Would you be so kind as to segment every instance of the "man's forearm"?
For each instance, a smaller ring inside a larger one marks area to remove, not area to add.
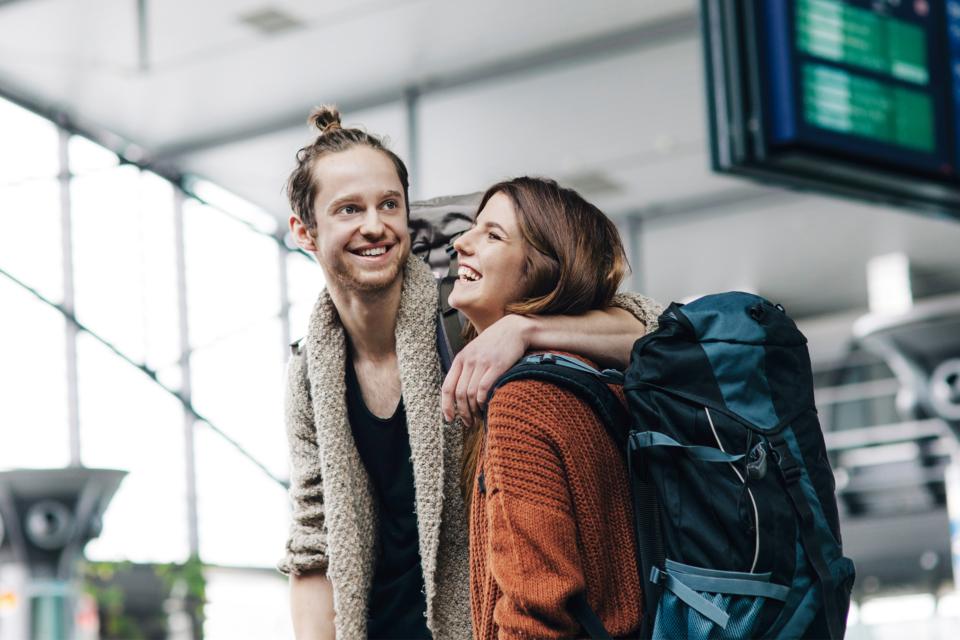
[[[530,349],[544,349],[575,352],[604,366],[624,368],[628,365],[633,343],[647,331],[645,325],[632,314],[624,309],[612,307],[602,310],[591,311],[579,316],[531,316],[527,318],[526,341]]]
[[[300,575],[292,575],[290,579],[290,602],[293,627],[296,640],[331,640],[335,639],[333,592],[332,584],[323,572],[312,572]]]

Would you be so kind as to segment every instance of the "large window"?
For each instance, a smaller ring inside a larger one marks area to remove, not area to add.
[[[162,177],[120,160],[114,153],[81,136],[63,134],[53,123],[0,99],[0,270],[0,414],[0,468],[61,467],[70,463],[70,392],[76,391],[81,463],[87,466],[124,469],[128,473],[106,514],[103,534],[86,548],[91,559],[151,562],[183,561],[189,555],[188,437],[184,405],[170,392],[188,394],[197,410],[217,428],[197,419],[193,424],[200,552],[203,561],[223,565],[271,567],[282,554],[289,515],[285,492],[278,480],[288,477],[283,419],[283,392],[287,337],[291,334],[283,301],[291,298],[300,317],[298,330],[305,330],[306,316],[322,283],[321,271],[302,255],[292,254],[276,240],[276,219],[211,184],[195,180],[178,199],[177,187]],[[73,285],[75,318],[91,332],[73,336],[58,305],[65,301],[65,282]],[[181,353],[181,302],[185,301],[188,353]],[[107,341],[126,358],[156,372],[156,381],[101,342]],[[70,346],[77,352],[75,373],[67,365]],[[177,219],[182,213],[183,247],[178,247]],[[66,172],[61,169],[61,148],[70,161]],[[281,291],[289,276],[294,285],[289,293]],[[178,266],[178,252],[184,252],[185,271]],[[189,362],[189,377],[184,377],[183,362]]]

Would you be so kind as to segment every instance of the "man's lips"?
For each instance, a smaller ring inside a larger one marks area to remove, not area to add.
[[[374,244],[348,249],[349,252],[359,257],[368,258],[377,258],[387,254],[395,245],[395,243],[377,243],[379,244]]]

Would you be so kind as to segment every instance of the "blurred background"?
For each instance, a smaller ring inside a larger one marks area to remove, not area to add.
[[[953,463],[960,422],[960,4],[951,0],[776,0],[748,1],[401,0],[0,0],[0,638],[289,638],[285,578],[272,568],[283,552],[289,514],[282,395],[288,344],[301,336],[323,280],[321,271],[288,240],[283,186],[298,149],[313,138],[304,120],[314,104],[337,103],[346,123],[384,135],[410,168],[414,200],[476,192],[507,176],[544,174],[578,190],[618,221],[634,269],[627,287],[666,302],[732,289],[753,291],[785,306],[809,338],[820,414],[837,480],[846,552],[859,566],[849,638],[960,637],[960,475]]]

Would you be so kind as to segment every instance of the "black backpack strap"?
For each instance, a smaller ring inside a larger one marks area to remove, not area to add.
[[[629,418],[626,409],[608,385],[613,384],[623,385],[623,373],[615,369],[597,370],[576,359],[560,354],[546,353],[527,356],[522,359],[498,379],[488,395],[488,403],[498,389],[509,382],[522,379],[535,379],[552,383],[561,388],[567,389],[589,404],[598,416],[620,451],[626,451]]]
[[[604,627],[600,619],[587,602],[585,595],[581,592],[572,597],[569,602],[569,607],[570,611],[592,640],[612,640],[611,636]]]
[[[450,244],[446,249],[450,257],[448,274],[438,281],[438,310],[437,343],[443,373],[446,374],[449,370],[455,357],[464,346],[461,323],[456,309],[449,306],[448,299],[458,277],[458,262],[456,252]]]
[[[531,379],[545,381],[572,392],[589,404],[600,419],[619,450],[625,451],[628,426],[628,415],[622,403],[608,385],[623,383],[623,373],[611,369],[599,371],[575,359],[559,354],[545,353],[525,357],[499,378],[488,395],[488,403],[498,388],[514,380]],[[568,604],[571,613],[593,640],[610,640],[610,636],[597,615],[587,602],[585,595],[581,593],[573,597]],[[480,483],[484,479],[481,472]]]
[[[841,640],[844,635],[845,621],[838,610],[835,593],[836,585],[822,551],[824,544],[834,544],[832,540],[826,540],[818,529],[816,519],[799,481],[802,475],[803,470],[781,432],[767,437],[777,455],[780,474],[792,504],[800,519],[800,530],[801,540],[817,576],[821,583],[823,600],[828,628],[832,640]]]
[[[640,563],[641,581],[643,587],[644,607],[640,638],[653,638],[653,625],[662,589],[658,581],[653,580],[656,571],[664,566],[665,558],[661,531],[659,503],[655,488],[650,479],[645,459],[645,453],[633,447],[634,441],[631,437],[627,453],[627,463],[634,509],[636,545]]]

